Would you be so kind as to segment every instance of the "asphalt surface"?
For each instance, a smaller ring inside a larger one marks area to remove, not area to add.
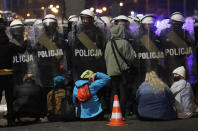
[[[198,118],[192,118],[190,119],[183,120],[165,121],[142,121],[135,119],[128,120],[124,121],[129,125],[124,126],[116,127],[107,126],[108,121],[84,121],[66,122],[60,122],[48,123],[50,122],[42,123],[38,123],[30,125],[23,126],[9,127],[4,128],[0,128],[0,131],[198,131]]]
[[[10,127],[0,127],[0,131],[198,131],[198,118],[194,118],[182,120],[164,121],[142,121],[138,120],[134,115],[133,117],[129,117],[125,122],[125,123],[129,124],[125,126],[115,127],[107,126],[106,124],[110,122],[108,121],[84,121],[64,122],[54,122],[52,123],[43,121],[43,122],[32,124],[20,126]],[[5,112],[0,111],[0,117],[2,117],[1,115],[5,114]],[[1,104],[6,104],[5,102],[5,98],[4,97]],[[3,118],[0,118],[0,123],[2,119]],[[1,108],[3,106],[1,105],[0,105]]]

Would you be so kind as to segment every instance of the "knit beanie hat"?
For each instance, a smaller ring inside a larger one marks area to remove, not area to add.
[[[174,72],[171,72],[179,75],[185,78],[185,70],[184,66],[181,66],[179,67],[172,71]]]
[[[90,70],[88,70],[84,71],[81,75],[80,78],[85,79],[89,78],[93,73],[94,75],[94,72]]]
[[[65,84],[65,78],[62,76],[57,76],[55,77],[54,78],[54,86],[64,86]]]

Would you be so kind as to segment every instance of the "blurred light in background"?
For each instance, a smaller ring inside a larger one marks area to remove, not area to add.
[[[119,3],[120,7],[123,7],[125,5],[123,4],[125,3],[121,2]]]
[[[107,8],[105,7],[102,8],[103,11],[107,11]]]
[[[92,7],[89,9],[92,11],[94,11],[94,8]]]
[[[53,7],[52,9],[51,7],[51,11],[55,13],[58,13],[58,9]]]
[[[31,16],[30,13],[27,13],[27,17],[30,17]]]

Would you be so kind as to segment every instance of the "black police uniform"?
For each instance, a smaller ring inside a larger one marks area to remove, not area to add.
[[[187,58],[192,53],[193,49],[193,41],[190,36],[188,32],[180,27],[181,28],[175,28],[171,27],[171,28],[164,29],[160,35],[160,39],[164,49],[165,61],[164,60],[166,70],[165,74],[167,79],[166,81],[169,86],[171,85],[173,81],[172,80],[171,75],[172,77],[172,71],[178,67],[180,66],[184,66],[186,70],[186,76],[187,80],[189,77],[188,73]],[[186,54],[181,52],[185,50]]]
[[[7,107],[8,111],[7,113],[8,125],[12,125],[14,121],[13,108],[13,91],[14,87],[13,74],[12,70],[13,62],[13,56],[17,54],[18,53],[22,53],[24,52],[26,47],[25,46],[21,46],[21,47],[9,42],[9,40],[5,33],[4,34],[0,34],[0,81],[1,85],[0,88],[0,100],[2,97],[2,91],[5,90],[5,95],[7,103]]]

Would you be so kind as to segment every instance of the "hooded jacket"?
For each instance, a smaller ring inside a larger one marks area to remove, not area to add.
[[[115,40],[115,42],[117,46],[119,51],[122,55],[128,62],[128,63],[132,63],[132,62],[135,57],[135,52],[132,47],[129,43],[125,38],[126,38],[125,31],[125,27],[122,25],[116,25],[111,28],[111,39]],[[111,76],[121,75],[121,73],[119,69],[119,67],[116,61],[111,45],[111,41],[109,41],[106,46],[105,53],[105,57],[107,72],[108,75]],[[117,58],[123,72],[129,68],[125,62],[123,60],[118,53],[114,47],[116,54]]]
[[[79,103],[78,100],[77,101],[77,96],[78,88],[86,84],[88,84],[91,82],[88,80],[79,80],[75,82],[75,86],[73,90],[73,102],[76,106],[78,103],[80,104],[81,111],[80,118],[91,118],[96,116],[99,115],[102,111],[101,103],[97,95],[97,92],[102,88],[110,81],[110,77],[108,75],[98,72],[96,74],[96,79],[90,86],[89,84],[89,89],[92,96],[91,99],[87,100],[87,101]],[[76,109],[78,110],[77,107]]]
[[[190,83],[183,79],[182,78],[181,80],[174,82],[171,87],[171,90],[175,97],[175,102],[176,100],[175,105],[178,113],[192,112],[191,113],[195,111],[197,107],[196,106],[194,102],[194,97],[192,89]]]

